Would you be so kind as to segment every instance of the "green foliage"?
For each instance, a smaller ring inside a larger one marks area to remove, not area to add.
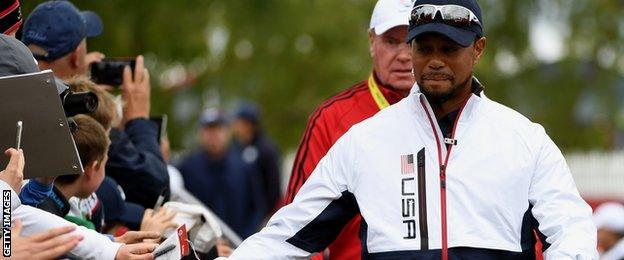
[[[110,0],[106,1],[76,0],[73,4],[84,10],[93,10],[100,14],[105,24],[104,34],[89,40],[89,49],[103,51],[108,57],[146,54],[153,79],[153,112],[170,114],[170,137],[174,148],[188,148],[193,141],[197,117],[204,106],[217,104],[229,106],[237,99],[253,100],[262,107],[265,127],[283,148],[292,148],[298,144],[308,116],[321,101],[350,85],[365,78],[371,69],[366,32],[374,1],[350,0],[140,0]],[[518,110],[545,127],[555,142],[566,149],[614,148],[614,135],[622,130],[621,100],[624,95],[621,73],[624,69],[624,59],[619,57],[624,30],[622,1],[552,0],[481,0],[489,46],[475,73],[486,86],[486,94],[491,98]],[[530,25],[541,18],[548,24],[557,24],[564,31],[563,56],[552,63],[539,60],[532,50],[541,47],[542,42],[531,48]],[[169,88],[167,75],[179,75],[175,69],[196,75],[189,87]],[[582,97],[590,97],[590,120],[577,116]],[[40,1],[25,1],[23,10],[25,17]]]

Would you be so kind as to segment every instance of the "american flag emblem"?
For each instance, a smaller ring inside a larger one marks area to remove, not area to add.
[[[414,158],[413,154],[408,154],[410,155],[402,155],[401,158],[401,174],[413,174],[414,172]]]

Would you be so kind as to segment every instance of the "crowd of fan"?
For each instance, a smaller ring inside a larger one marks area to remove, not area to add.
[[[0,13],[18,12],[15,22],[2,22],[7,28],[0,28],[4,35],[0,36],[0,76],[6,76],[52,70],[58,82],[63,82],[73,91],[90,91],[98,97],[99,105],[93,113],[77,115],[71,119],[78,125],[72,133],[84,170],[81,175],[69,175],[23,180],[23,167],[28,164],[28,151],[10,149],[5,152],[11,159],[6,169],[0,175],[0,187],[15,191],[12,257],[29,257],[54,258],[64,255],[80,258],[115,259],[153,259],[152,252],[162,240],[180,224],[176,220],[181,211],[160,204],[176,197],[177,192],[190,192],[243,238],[255,233],[277,205],[280,196],[279,185],[279,159],[274,145],[262,134],[258,109],[251,105],[242,105],[232,121],[220,109],[207,109],[201,116],[199,127],[200,148],[182,160],[177,168],[170,164],[168,141],[159,134],[159,125],[150,119],[150,74],[145,67],[143,56],[137,56],[134,69],[125,67],[118,97],[111,94],[112,87],[96,84],[89,79],[89,65],[100,61],[105,57],[101,52],[87,52],[87,37],[94,37],[102,33],[103,25],[98,16],[91,11],[80,11],[68,1],[49,1],[38,5],[22,23],[19,4],[16,0]],[[209,244],[210,250],[199,255],[206,257],[227,256],[231,249],[226,240]],[[18,55],[33,57],[32,63],[16,62]],[[236,138],[231,143],[230,134]]]

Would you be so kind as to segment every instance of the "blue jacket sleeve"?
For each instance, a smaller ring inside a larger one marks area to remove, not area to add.
[[[158,127],[156,123],[145,119],[134,119],[125,124],[125,130],[112,129],[110,134],[111,144],[109,150],[109,159],[106,166],[106,174],[116,180],[126,193],[126,200],[137,203],[147,208],[152,208],[160,194],[164,192],[167,201],[169,197],[169,178],[166,166],[162,156],[158,142]]]
[[[35,179],[31,179],[22,189],[19,195],[20,201],[21,199],[22,204],[27,205],[34,206],[38,205],[42,202],[52,194],[52,190],[53,184],[47,185],[39,183]]]

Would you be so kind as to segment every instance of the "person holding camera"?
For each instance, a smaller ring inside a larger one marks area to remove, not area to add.
[[[87,37],[94,37],[100,35],[103,30],[102,22],[98,15],[90,11],[80,11],[68,1],[48,1],[37,6],[27,18],[24,24],[22,41],[32,52],[41,70],[51,69],[58,78],[67,80],[76,75],[87,75],[90,63],[97,62],[103,58],[102,54],[97,52],[87,53]]]
[[[55,76],[60,93],[65,93],[61,82],[78,75],[87,75],[90,63],[100,61],[102,55],[96,52],[87,54],[87,47],[86,38],[100,35],[103,29],[102,23],[98,15],[90,11],[79,11],[74,5],[67,1],[49,1],[38,5],[27,18],[24,23],[22,41],[30,50],[37,61],[40,70],[52,70]],[[52,188],[53,178],[34,179],[32,184],[24,192],[20,193],[20,198],[28,205],[36,205],[46,198],[53,195]],[[102,217],[102,209],[99,205],[97,195],[92,195],[86,199],[80,201],[85,214],[93,215],[96,226],[99,230]]]
[[[167,201],[170,195],[169,186],[169,175],[160,149],[158,131],[159,126],[154,122],[149,120],[150,110],[150,76],[148,71],[144,66],[144,59],[141,55],[136,58],[136,65],[133,71],[130,67],[125,67],[121,86],[122,112],[121,125],[112,129],[110,133],[111,144],[109,152],[109,160],[106,166],[107,174],[117,181],[126,193],[126,200],[140,204],[146,208],[153,208],[159,196],[164,196]]]
[[[157,141],[158,125],[148,120],[150,111],[150,84],[149,73],[143,64],[143,56],[137,56],[134,68],[125,67],[122,76],[121,93],[123,104],[122,124],[110,131],[111,143],[106,171],[126,192],[127,200],[141,205],[146,208],[152,208],[160,194],[169,199],[169,176]],[[88,11],[80,11],[68,1],[48,1],[37,6],[24,23],[24,34],[22,40],[33,53],[41,70],[51,69],[58,78],[68,80],[75,76],[88,74],[90,63],[102,61],[103,55],[99,53],[87,53],[86,38],[99,35],[102,31],[102,22],[95,13]],[[41,185],[50,185],[50,181]],[[57,26],[48,26],[53,23]]]
[[[25,162],[22,152],[15,149],[9,149],[7,153],[11,158],[5,170],[0,173],[0,190],[8,190],[11,194],[11,206],[12,220],[21,220],[21,229],[17,229],[15,225],[11,230],[20,230],[19,237],[29,237],[44,232],[63,227],[72,226],[76,228],[68,234],[82,236],[82,240],[66,254],[81,259],[153,259],[152,251],[158,246],[152,243],[144,243],[126,244],[114,242],[109,238],[96,232],[74,224],[57,216],[39,209],[22,204],[17,194],[23,181],[23,169]],[[6,35],[0,34],[0,77],[39,72],[29,49],[16,39]]]

